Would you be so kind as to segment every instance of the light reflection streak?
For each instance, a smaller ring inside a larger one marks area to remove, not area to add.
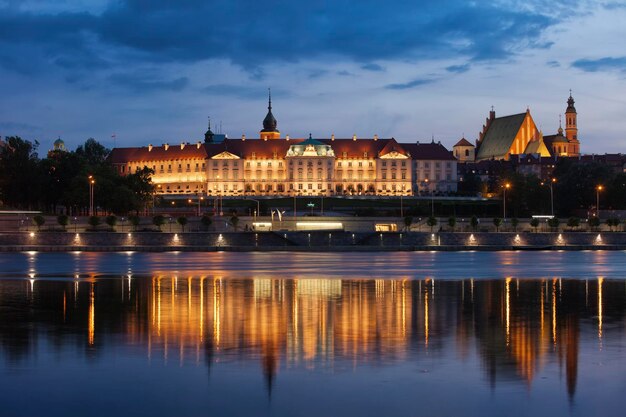
[[[89,346],[94,346],[95,330],[95,293],[94,288],[95,284],[92,282],[90,285],[89,308],[88,313],[88,342]]]
[[[602,343],[603,331],[603,287],[604,277],[599,277],[598,280],[598,301],[597,299],[598,307],[598,338]]]

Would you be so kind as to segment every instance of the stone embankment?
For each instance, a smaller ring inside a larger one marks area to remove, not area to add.
[[[621,232],[519,233],[483,233],[449,232],[433,233],[419,232],[397,233],[357,232],[311,232],[199,232],[177,233],[155,232],[126,232],[122,233],[108,232],[16,232],[0,233],[0,251],[9,252],[24,251],[65,252],[72,251],[247,251],[414,251],[503,250],[626,250],[626,233]]]

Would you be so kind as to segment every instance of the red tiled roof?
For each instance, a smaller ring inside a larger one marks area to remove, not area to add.
[[[198,148],[197,144],[186,144],[182,150],[179,143],[174,145],[169,145],[167,151],[164,145],[158,146],[153,146],[151,150],[147,147],[114,148],[109,155],[109,161],[114,164],[140,161],[159,160],[194,159],[205,159],[207,155],[204,145],[202,143]]]
[[[470,146],[474,147],[475,146],[464,138],[461,138],[454,146],[454,147],[461,146]]]
[[[410,154],[412,159],[417,160],[455,160],[453,154],[440,143],[420,143],[416,144],[401,144]]]

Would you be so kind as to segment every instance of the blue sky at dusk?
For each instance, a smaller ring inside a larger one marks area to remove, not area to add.
[[[118,147],[202,140],[208,116],[231,137],[257,137],[266,111],[268,86],[272,88],[274,111],[281,133],[301,138],[311,132],[314,137],[392,136],[401,141],[430,140],[432,136],[451,147],[462,135],[474,141],[492,104],[499,116],[526,111],[527,106],[544,134],[555,134],[571,87],[579,115],[579,135],[582,153],[626,152],[626,1],[493,0],[488,2],[449,0],[328,1],[188,0],[65,0],[0,0],[0,136],[16,135],[41,141],[43,151],[60,135],[72,149],[91,136],[112,147],[111,135],[116,133]]]

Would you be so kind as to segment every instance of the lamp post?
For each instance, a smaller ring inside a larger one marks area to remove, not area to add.
[[[429,191],[431,195],[431,217],[434,217],[434,195],[430,189],[429,190]],[[429,187],[429,179],[427,178],[424,179],[425,187]]]
[[[88,178],[89,184],[89,216],[93,216],[94,214],[94,190],[95,180],[93,176],[89,174]]]
[[[256,202],[257,206],[257,209],[255,213],[254,220],[255,221],[257,220],[257,216],[260,216],[260,201],[255,199],[249,198],[245,199],[251,201]]]
[[[596,188],[596,217],[600,218],[599,198],[599,195],[602,190],[603,190],[603,186],[602,185],[598,185]]]
[[[400,217],[402,218],[404,217],[403,212],[403,196],[405,189],[406,185],[404,184],[402,184],[402,189],[400,197]]]
[[[294,191],[294,230],[298,231],[297,230],[297,194],[295,190]]]
[[[506,220],[506,192],[511,186],[511,184],[509,183],[505,183],[503,187],[504,192],[503,193],[503,219]]]
[[[551,211],[551,216],[554,217],[554,205],[553,186],[557,181],[555,178],[551,178],[550,182],[547,183],[548,187],[549,185],[550,191]],[[546,185],[546,183],[542,182],[541,181],[541,186]]]

